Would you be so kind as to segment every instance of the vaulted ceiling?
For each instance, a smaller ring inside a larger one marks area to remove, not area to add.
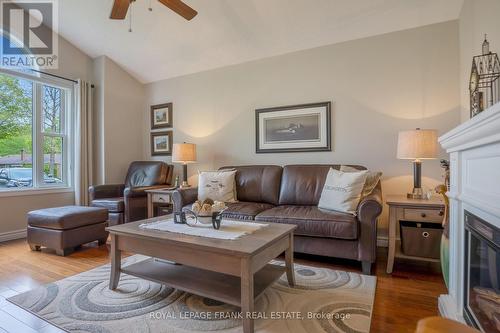
[[[198,11],[198,15],[188,22],[155,0],[138,0],[132,4],[132,32],[128,32],[129,19],[123,21],[109,20],[113,0],[59,0],[59,34],[93,57],[107,55],[140,81],[145,83],[310,48],[421,26],[456,19],[459,15],[463,0],[183,0]],[[148,11],[150,1],[153,12]]]

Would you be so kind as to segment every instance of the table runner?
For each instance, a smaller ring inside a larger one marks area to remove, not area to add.
[[[250,234],[266,226],[266,224],[251,222],[247,222],[225,219],[221,222],[221,226],[219,230],[214,229],[211,224],[206,224],[196,223],[192,220],[189,225],[183,224],[177,224],[173,222],[173,218],[166,218],[166,219],[150,223],[145,223],[140,225],[140,228],[152,230],[164,231],[189,235],[218,239],[231,240],[237,239],[245,235]]]

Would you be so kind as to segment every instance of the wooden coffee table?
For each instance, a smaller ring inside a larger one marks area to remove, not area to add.
[[[121,272],[141,278],[164,284],[191,293],[241,307],[244,333],[254,332],[254,300],[260,295],[286,271],[288,283],[292,288],[295,284],[293,265],[293,235],[294,225],[271,223],[253,233],[236,240],[224,240],[199,237],[167,232],[141,229],[139,225],[146,222],[153,222],[166,217],[160,217],[151,219],[118,225],[107,228],[111,236],[111,271],[109,288],[113,290],[117,288]],[[121,251],[129,252],[154,257],[150,259],[121,268]],[[285,251],[285,267],[268,263]],[[153,258],[158,258],[173,261],[182,265],[169,264]]]

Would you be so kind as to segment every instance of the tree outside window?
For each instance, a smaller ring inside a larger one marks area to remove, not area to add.
[[[13,75],[0,73],[0,190],[42,186],[63,186],[68,184],[67,147],[66,109],[67,105],[67,99],[71,92],[70,88],[65,88],[43,83],[39,80],[25,79],[23,75]]]
[[[0,73],[0,188],[28,187],[32,187],[32,150],[33,142],[32,138],[33,92],[34,86],[32,82],[6,75]]]

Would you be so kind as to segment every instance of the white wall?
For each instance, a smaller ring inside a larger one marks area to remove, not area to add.
[[[458,21],[444,23],[307,50],[153,83],[146,86],[148,105],[173,101],[174,142],[188,141],[198,144],[198,164],[189,165],[191,184],[196,182],[196,171],[216,168],[223,165],[240,164],[340,163],[365,165],[371,169],[384,171],[383,186],[385,194],[404,193],[412,188],[411,162],[396,160],[397,134],[399,130],[417,128],[434,128],[443,133],[456,126],[460,122],[459,99]],[[255,109],[320,101],[333,101],[332,117],[333,151],[318,153],[255,154]],[[438,160],[424,162],[424,186],[432,187],[441,180],[441,171]],[[149,145],[149,109],[144,110],[144,158],[151,158]],[[384,234],[386,224],[384,216],[381,226]]]
[[[26,215],[29,211],[42,208],[53,207],[74,204],[74,192],[66,192],[64,193],[40,194],[17,196],[5,196],[7,193],[0,193],[0,240],[13,237],[19,236],[21,231],[26,231]],[[59,36],[59,68],[48,72],[68,78],[90,80],[92,79],[92,59],[63,38]]]
[[[58,58],[59,64],[58,69],[52,70],[46,70],[47,72],[75,80],[80,79],[87,81],[92,81],[93,77],[92,73],[93,59],[62,37],[59,36],[59,51]]]
[[[95,59],[93,69],[95,85],[94,103],[96,116],[95,120],[96,135],[95,158],[96,176],[95,183],[123,183],[129,165],[131,161],[142,159],[143,154],[142,147],[142,141],[143,131],[142,122],[145,103],[144,96],[144,86],[126,72],[114,62],[105,55]]]
[[[469,81],[473,56],[482,54],[482,43],[484,39],[484,34],[487,34],[491,51],[500,54],[500,0],[465,0],[460,14],[459,25],[460,47],[460,84],[461,106],[461,116],[462,122],[470,119],[469,92]]]

